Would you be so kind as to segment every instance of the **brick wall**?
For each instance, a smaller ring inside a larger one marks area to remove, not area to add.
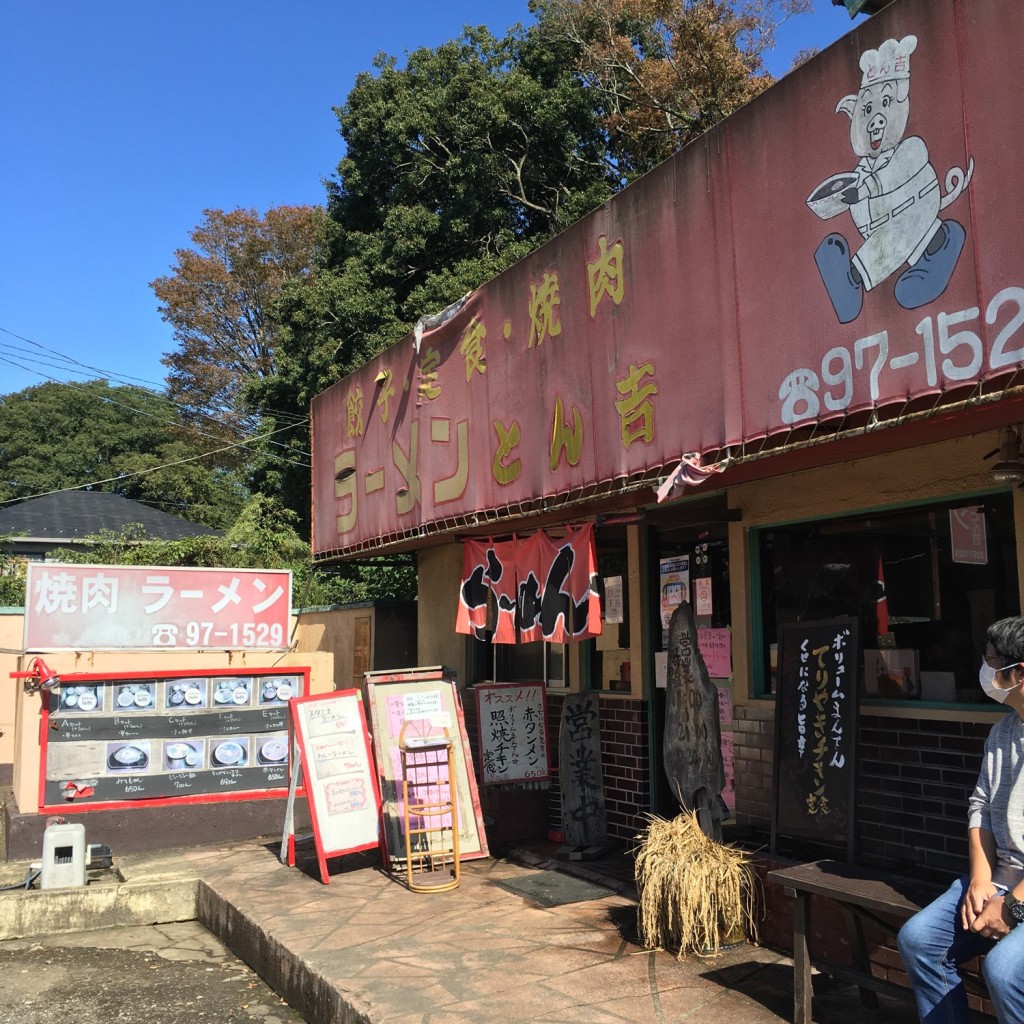
[[[899,871],[915,871],[945,879],[967,870],[967,802],[977,778],[984,741],[990,727],[987,723],[883,718],[862,713],[859,732],[857,783],[860,858],[866,863],[880,863]]]
[[[773,793],[774,704],[760,702],[735,706],[733,718],[734,758],[734,783],[736,794],[736,823],[741,826],[750,826],[761,829],[770,829]]]
[[[859,719],[856,805],[858,828],[858,859],[866,864],[942,880],[967,869],[966,805],[978,773],[984,739],[991,726],[981,723],[881,717],[864,708]],[[774,743],[774,706],[764,702],[736,707],[733,724],[736,766],[737,824],[769,830],[772,811],[772,754]]]
[[[638,700],[614,699],[601,701],[601,751],[609,837],[631,846],[636,836],[646,826],[642,814],[649,809],[650,769],[647,703]]]

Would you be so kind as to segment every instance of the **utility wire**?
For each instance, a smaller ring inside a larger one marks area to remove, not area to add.
[[[135,381],[146,385],[161,393],[165,386],[145,379],[122,375],[85,363],[57,350],[48,347],[1,326],[0,332],[56,357],[64,362],[98,374],[108,379],[115,379],[127,382]],[[293,412],[262,407],[258,412],[280,419],[293,419],[299,421],[308,421],[308,416],[304,417]],[[183,404],[162,394],[159,396],[171,404],[184,408]],[[196,409],[200,415],[219,423],[216,417]],[[48,364],[58,368],[65,368],[58,364]],[[7,345],[7,347],[23,352],[14,346]],[[29,372],[39,372],[30,369]]]
[[[58,488],[43,492],[0,501],[0,506],[4,506],[49,495],[67,492],[129,479],[200,460],[209,456],[242,446],[238,444],[231,444],[198,455],[149,468],[99,480],[95,480],[71,487]],[[253,439],[257,440],[294,428],[294,423]]]
[[[139,381],[157,399],[178,410],[224,425],[221,419],[205,411],[193,408],[168,396],[163,390],[163,386],[140,378],[128,377],[99,368],[77,363],[77,365],[93,371],[104,379],[128,384],[134,387],[140,386],[130,382]],[[78,370],[67,366],[66,361],[71,358],[58,355],[63,362],[34,358],[28,349],[0,341],[0,353],[4,350],[15,353],[18,357],[30,363],[78,374],[83,377],[87,376]],[[9,363],[52,382],[71,385],[71,381],[55,377],[29,366],[17,362],[9,356],[0,355],[0,360]],[[282,420],[300,422],[308,422],[308,417],[294,413],[262,408],[257,410],[258,414],[270,415]],[[0,326],[0,332],[6,330]]]
[[[148,417],[168,426],[183,426],[183,424],[164,419],[151,412],[128,405],[108,396],[99,396],[103,402],[125,409],[138,415]],[[89,393],[87,389],[70,381],[60,381],[0,354],[0,360],[43,377],[53,382],[83,393]],[[277,460],[304,468],[309,468],[308,464],[297,462],[284,456],[273,453],[267,453]],[[197,433],[212,440],[220,440],[215,436],[196,427],[190,427]],[[297,420],[287,426],[292,427],[309,422],[307,420]],[[238,442],[235,446],[253,451],[245,442]],[[296,454],[310,458],[310,452],[301,451]],[[288,448],[279,442],[270,442],[278,447]],[[154,396],[170,402],[162,396],[156,395]]]

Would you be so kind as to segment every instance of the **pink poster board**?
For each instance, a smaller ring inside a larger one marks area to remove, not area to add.
[[[731,654],[731,631],[727,628],[714,628],[698,627],[697,633],[699,650],[704,659],[710,678],[728,678],[732,677]]]

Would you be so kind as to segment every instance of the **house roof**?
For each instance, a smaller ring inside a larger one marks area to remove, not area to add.
[[[75,541],[95,534],[104,529],[118,531],[131,524],[141,524],[150,539],[173,540],[200,535],[218,535],[220,531],[174,516],[110,492],[74,490],[60,492],[31,499],[0,509],[0,536],[14,534],[14,544],[35,543],[59,544]]]

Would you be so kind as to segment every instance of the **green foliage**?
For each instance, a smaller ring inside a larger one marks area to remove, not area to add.
[[[196,436],[185,428],[175,407],[157,393],[135,386],[111,386],[105,379],[78,383],[45,383],[0,397],[0,502],[84,485],[119,494],[179,516],[217,528],[225,526],[240,509],[245,495],[237,475],[216,455],[196,460],[201,451],[218,448],[216,441]]]
[[[68,563],[137,566],[252,568],[288,569],[293,573],[293,601],[297,608],[390,599],[412,600],[416,594],[416,574],[413,559],[371,560],[367,564],[347,565],[333,570],[312,566],[310,547],[296,532],[294,514],[274,500],[258,494],[249,500],[231,528],[222,536],[199,536],[170,541],[149,538],[140,526],[117,531],[105,530],[72,549],[60,549],[50,553],[50,558]],[[5,593],[16,598],[9,603],[20,606],[24,596],[24,567],[20,571],[20,586],[5,583],[8,562],[16,562],[0,550],[0,599]],[[16,563],[11,571],[17,579]]]
[[[810,0],[530,0],[536,22],[497,38],[484,27],[468,28],[457,39],[409,53],[404,63],[383,53],[357,79],[337,114],[346,152],[328,186],[326,216],[268,211],[264,225],[253,211],[211,212],[193,234],[196,250],[180,250],[174,274],[153,283],[181,348],[166,360],[172,370],[171,385],[197,409],[225,411],[269,433],[305,417],[312,398],[406,335],[421,316],[436,313],[493,278],[613,195],[621,186],[709,128],[769,84],[760,57],[781,20],[809,6]],[[298,516],[295,531],[306,537],[310,517],[309,422],[254,445],[247,482],[252,490],[279,499]],[[277,248],[295,256],[288,273],[275,274],[265,255]],[[285,245],[265,231],[272,221],[293,224]],[[260,287],[240,288],[244,278]]]
[[[23,606],[25,598],[26,574],[26,560],[12,555],[7,548],[5,543],[10,538],[0,537],[0,607],[18,607]]]
[[[812,9],[811,0],[531,0],[531,9],[539,15],[539,34],[574,47],[576,69],[600,112],[601,125],[606,132],[610,155],[624,180],[634,179],[701,135],[772,84],[773,78],[762,68],[763,53],[774,45],[775,31],[784,20]]]
[[[324,262],[310,278],[287,282],[279,292],[275,316],[280,325],[274,375],[247,378],[244,398],[254,408],[305,411],[316,395],[407,334],[420,316],[435,313],[492,278],[611,195],[616,180],[604,156],[602,135],[590,100],[574,76],[569,49],[517,28],[501,41],[480,27],[438,47],[413,51],[402,69],[394,58],[378,55],[373,71],[360,74],[344,105],[336,110],[347,149],[327,196],[330,226],[325,235]],[[298,468],[274,462],[269,453],[254,465],[253,487],[279,496],[307,522],[309,515],[309,479]],[[295,451],[309,451],[309,433],[295,434]]]

